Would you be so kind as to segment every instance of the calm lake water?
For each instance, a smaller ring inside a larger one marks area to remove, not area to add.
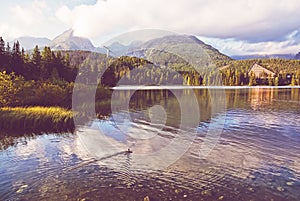
[[[33,135],[35,134],[0,136],[0,200],[142,200],[147,196],[152,200],[296,200],[300,200],[300,88],[241,88],[239,89],[196,89],[192,91],[197,99],[197,105],[188,105],[195,111],[182,111],[190,101],[182,102],[176,98],[176,93],[184,96],[191,92],[178,88],[175,94],[167,90],[142,90],[134,92],[127,90],[118,90],[115,94],[115,107],[111,113],[110,107],[102,106],[102,119],[96,119],[87,125],[79,127],[75,133]],[[128,110],[121,107],[125,99],[129,100]],[[129,146],[134,153],[124,154]],[[191,124],[189,128],[181,126],[196,121],[197,124]]]

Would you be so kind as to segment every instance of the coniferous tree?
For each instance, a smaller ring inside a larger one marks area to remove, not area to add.
[[[13,72],[14,72],[18,75],[22,75],[24,73],[23,70],[23,61],[21,57],[21,54],[20,45],[19,41],[16,41],[13,46],[12,55],[12,61],[11,63]]]
[[[5,53],[5,43],[2,37],[0,37],[0,55]]]
[[[52,72],[53,68],[52,59],[52,53],[50,47],[46,47],[48,46],[44,47],[44,49],[41,54],[42,60],[42,69],[41,76],[43,79],[47,79],[51,77]]]
[[[41,64],[41,53],[40,55],[39,47],[36,45],[33,51],[32,60],[35,65],[40,66]]]
[[[9,43],[10,42],[7,42],[6,49],[6,53],[9,54],[10,54],[11,49]]]
[[[7,73],[11,73],[12,72],[11,61],[11,49],[9,43],[10,42],[7,42],[5,54],[6,59],[5,64],[6,62],[6,67]]]
[[[5,69],[6,63],[6,57],[5,52],[6,54],[5,50],[6,52],[5,47],[5,43],[2,37],[0,37],[0,69],[3,70]]]
[[[33,79],[38,79],[42,77],[40,77],[41,75],[41,70],[42,72],[41,67],[42,69],[41,63],[42,59],[41,61],[41,55],[39,49],[40,48],[36,45],[33,51],[32,58],[32,65],[30,65],[30,69],[29,70],[30,74]]]
[[[22,46],[21,53],[21,58],[24,62],[25,56],[25,51],[23,47]]]

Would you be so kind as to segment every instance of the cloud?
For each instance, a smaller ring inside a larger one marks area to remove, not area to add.
[[[94,43],[99,45],[112,37],[132,30],[143,29],[159,29],[201,36],[207,40],[206,42],[216,47],[226,54],[277,52],[299,52],[300,36],[300,5],[297,0],[225,0],[175,0],[107,0],[74,0],[70,1],[56,0],[51,1],[39,0],[17,1],[4,1],[0,9],[0,35],[11,39],[17,37],[27,35],[53,38],[67,29],[71,27],[75,29],[75,35],[84,36],[92,39]]]
[[[16,21],[23,23],[27,25],[33,25],[41,21],[42,21],[43,15],[43,13],[47,7],[46,2],[44,1],[35,0],[28,6],[21,6],[17,4],[10,8],[11,15],[14,19]]]
[[[291,35],[295,36],[295,32],[291,33],[286,40],[280,41],[271,41],[252,43],[246,41],[236,40],[231,38],[231,39],[208,38],[206,37],[199,37],[199,39],[209,44],[210,44],[222,52],[227,54],[228,55],[258,54],[264,55],[269,54],[295,54],[300,51],[300,40],[294,37],[291,37]]]
[[[50,1],[40,0],[29,0],[27,1],[15,0],[13,1],[6,1],[1,4],[0,11],[0,36],[2,36],[8,41],[13,40],[21,36],[26,36],[47,37],[52,38],[62,32],[69,27],[65,25],[60,21],[58,21],[54,14],[59,7],[58,2],[59,0]]]
[[[188,33],[210,37],[225,38],[232,38],[253,43],[265,41],[284,41],[287,35],[294,31],[299,31],[300,23],[300,5],[298,0],[280,0],[276,1],[270,0],[229,0],[225,1],[221,0],[176,0],[153,0],[149,1],[133,0],[108,0],[106,1],[98,0],[95,5],[83,5],[74,7],[71,11],[61,7],[56,16],[63,22],[74,28],[76,34],[88,37],[106,36],[121,33],[130,30],[148,28],[156,28],[179,32]],[[63,15],[60,14],[63,10],[68,11]]]
[[[68,24],[73,24],[73,20],[71,11],[67,6],[63,6],[61,7],[57,10],[55,15],[57,15],[55,16],[63,22],[63,23]]]
[[[0,36],[4,38],[5,40],[9,40],[8,41],[21,35],[23,33],[18,29],[17,29],[14,27],[12,27],[6,24],[1,24],[0,27]]]
[[[34,18],[33,13],[25,9],[24,9],[18,5],[15,6],[17,7],[11,8],[12,13],[14,13],[13,17],[17,20],[20,20],[21,22],[29,25],[34,23],[35,19],[35,16]]]

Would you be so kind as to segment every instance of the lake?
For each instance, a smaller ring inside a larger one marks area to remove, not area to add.
[[[22,134],[0,135],[0,200],[142,200],[147,196],[152,200],[296,200],[300,200],[300,88],[242,88],[202,88],[196,89],[174,88],[169,90],[158,88],[136,90],[132,88],[119,88],[113,92],[112,105],[101,105],[100,114],[101,118],[92,120],[87,125],[79,125],[75,133]],[[129,148],[132,153],[125,152]]]

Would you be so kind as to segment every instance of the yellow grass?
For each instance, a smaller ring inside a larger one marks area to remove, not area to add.
[[[16,131],[39,132],[56,132],[73,131],[74,129],[73,115],[72,111],[67,110],[63,108],[57,107],[40,107],[6,107],[0,108],[0,130],[3,130],[7,131],[12,130]]]

